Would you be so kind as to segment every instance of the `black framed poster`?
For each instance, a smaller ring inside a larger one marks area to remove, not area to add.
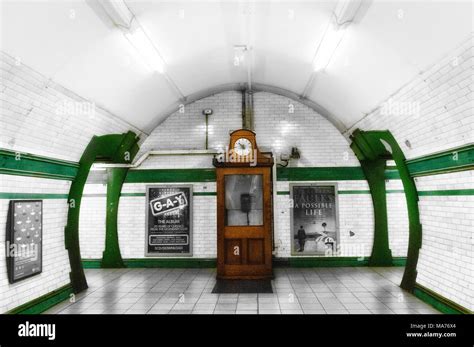
[[[291,251],[292,255],[331,255],[337,252],[338,233],[337,188],[335,184],[328,185],[314,184],[290,184],[290,196],[292,200],[291,227]]]
[[[42,200],[10,200],[7,220],[6,241],[6,246],[7,268],[9,282],[13,283],[38,274],[42,272]]]
[[[192,185],[154,185],[146,187],[146,222],[145,245],[145,256],[192,256]]]

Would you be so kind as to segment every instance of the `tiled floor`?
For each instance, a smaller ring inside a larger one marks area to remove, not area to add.
[[[87,291],[76,296],[76,302],[72,303],[67,300],[46,312],[52,314],[88,313],[93,314],[168,314],[299,314],[375,314],[380,313],[397,314],[440,313],[431,307],[398,287],[404,268],[384,268],[353,267],[349,268],[314,268],[310,269],[278,268],[274,270],[273,294],[211,294],[215,281],[215,269],[92,269],[86,270],[89,287]]]

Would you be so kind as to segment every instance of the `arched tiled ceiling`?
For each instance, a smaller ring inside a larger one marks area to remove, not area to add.
[[[315,102],[305,98],[302,98],[297,94],[289,90],[279,87],[266,85],[254,82],[252,91],[257,92],[267,92],[276,94],[287,97],[295,101],[303,104],[312,109],[325,118],[330,122],[342,133],[347,130],[343,123],[323,107]],[[180,101],[171,106],[161,114],[157,115],[156,119],[160,121],[153,126],[153,129],[173,113],[177,111],[180,105],[186,105],[201,99],[220,93],[227,91],[241,91],[245,89],[246,85],[245,83],[238,83],[236,84],[228,84],[217,86],[196,92],[186,97],[186,101],[182,102]]]
[[[233,65],[234,45],[249,43],[253,50],[252,79],[254,86],[263,85],[288,91],[293,97],[302,95],[312,73],[315,52],[335,5],[333,1],[219,1],[204,2],[137,1],[125,0],[166,60],[166,72],[188,100],[201,91],[224,85],[237,85],[247,82],[247,72],[244,66],[237,67]],[[134,58],[131,48],[119,30],[106,25],[87,3],[91,1],[0,1],[1,50],[76,93],[92,101],[148,134],[182,98],[169,84],[163,75],[150,73]],[[312,86],[306,94],[308,100],[327,112],[325,116],[333,120],[340,130],[351,126],[406,83],[447,54],[472,35],[472,3],[468,1],[396,1],[372,0],[362,17],[351,25],[326,71],[316,75]]]

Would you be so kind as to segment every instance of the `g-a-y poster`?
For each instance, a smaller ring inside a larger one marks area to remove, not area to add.
[[[292,254],[297,255],[325,255],[327,251],[335,251],[338,239],[337,207],[336,188],[334,185],[304,185],[306,186],[291,185],[292,209]]]
[[[192,255],[192,186],[186,186],[164,185],[162,186],[147,186],[147,210],[146,241],[146,255],[151,256]]]

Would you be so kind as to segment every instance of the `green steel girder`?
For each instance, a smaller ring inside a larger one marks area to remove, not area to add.
[[[416,283],[417,271],[416,269],[422,237],[422,230],[419,213],[418,202],[418,194],[415,183],[409,171],[404,154],[394,137],[388,130],[382,131],[362,131],[358,129],[353,132],[351,137],[352,141],[351,147],[363,166],[366,166],[366,170],[370,170],[364,163],[380,160],[392,159],[395,161],[404,189],[407,204],[409,223],[409,241],[406,266],[402,281],[400,286],[404,289],[413,292]],[[374,204],[374,211],[379,213],[375,218],[383,219],[379,223],[387,223],[386,208],[385,209],[385,216],[379,209],[375,210],[375,205],[387,203],[386,202],[380,191],[382,177],[379,173],[378,177],[368,179]],[[384,251],[385,239],[385,235],[374,238],[374,248],[380,247]],[[386,233],[388,244],[388,227],[385,231],[383,227],[379,230],[375,230],[375,235],[381,230],[382,234]],[[375,245],[375,241],[384,243]],[[373,183],[374,180],[379,183]]]
[[[121,192],[122,187],[129,168],[111,168],[107,170],[107,190],[106,225],[105,248],[101,262],[101,268],[120,268],[125,267],[121,254],[118,237],[118,210]]]
[[[81,201],[85,184],[92,164],[96,161],[102,162],[125,163],[130,163],[138,151],[138,138],[134,132],[129,132],[122,134],[113,134],[93,137],[86,148],[79,162],[79,167],[75,178],[71,185],[68,197],[68,211],[67,224],[65,228],[65,246],[68,252],[71,270],[70,275],[71,283],[74,293],[78,293],[88,288],[87,283],[82,266],[79,242],[79,218]]]
[[[391,251],[389,247],[389,241],[386,194],[385,174],[386,160],[384,159],[377,159],[373,160],[361,160],[361,166],[366,176],[369,185],[373,203],[374,213],[374,235],[373,246],[369,262],[369,266],[392,266],[393,259]]]

